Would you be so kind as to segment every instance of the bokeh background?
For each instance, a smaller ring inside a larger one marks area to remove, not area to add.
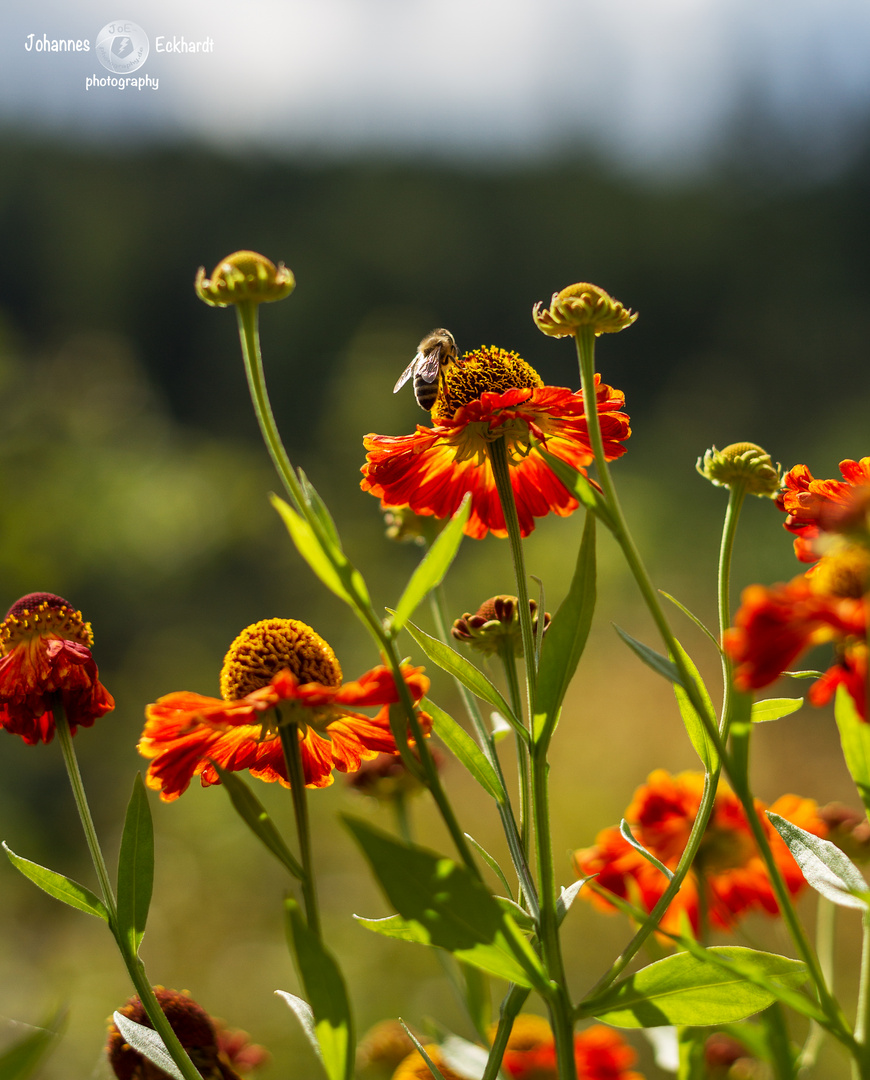
[[[347,547],[380,604],[394,603],[418,553],[388,545],[376,501],[357,489],[365,433],[402,433],[423,418],[410,391],[390,392],[425,331],[447,324],[463,348],[490,343],[517,350],[555,385],[578,385],[572,345],[543,338],[530,321],[531,304],[574,280],[594,280],[641,314],[636,326],[598,347],[603,378],[625,391],[635,433],[615,475],[655,581],[713,623],[718,535],[726,499],[694,472],[705,448],[750,438],[788,466],[803,460],[818,476],[834,476],[839,459],[867,454],[870,212],[870,8],[858,0],[611,0],[471,0],[299,0],[227,6],[140,0],[119,12],[93,0],[39,1],[0,12],[0,605],[36,589],[64,594],[94,623],[96,659],[119,708],[75,740],[106,850],[116,850],[146,702],[176,688],[214,693],[226,646],[246,624],[275,614],[305,619],[332,643],[351,677],[375,662],[366,635],[302,564],[266,498],[277,485],[247,401],[233,313],[206,309],[192,292],[194,271],[239,248],[254,248],[294,269],[299,287],[288,301],[262,310],[263,345],[274,407],[289,450],[333,508]],[[180,988],[273,1051],[266,1078],[318,1076],[317,1065],[274,989],[298,989],[283,939],[280,904],[289,883],[238,823],[223,791],[194,789],[171,807],[154,802],[158,880],[144,954],[153,978]],[[600,599],[592,640],[567,703],[554,752],[554,834],[562,884],[571,881],[570,852],[615,822],[652,767],[694,767],[669,690],[620,646],[611,624],[655,642],[614,548],[602,538]],[[0,866],[0,1038],[7,1043],[65,1001],[71,1010],[63,1047],[41,1070],[46,1080],[105,1076],[100,1053],[105,1020],[130,992],[105,928],[41,895],[8,866]],[[348,810],[391,828],[390,816],[339,782],[311,799],[328,934],[342,956],[361,1027],[397,1014],[421,1028],[429,1017],[467,1037],[473,1034],[428,952],[375,938],[350,918],[388,913],[336,816]],[[0,836],[16,851],[93,884],[58,750],[0,735]],[[756,791],[769,802],[785,792],[853,803],[830,714],[810,709],[757,732]],[[84,89],[87,75],[106,75],[93,54],[26,51],[27,36],[90,39],[117,14],[143,27],[153,49],[143,69],[159,89]],[[753,499],[741,527],[734,585],[786,579],[798,571],[775,507]],[[577,904],[565,928],[572,985],[581,993],[627,940],[628,926]],[[505,543],[466,541],[446,586],[455,616],[513,585]],[[529,571],[544,578],[549,609],[563,596],[583,524],[578,517],[543,521],[528,543]],[[488,849],[503,853],[496,815],[454,764],[444,778],[467,826]],[[858,919],[841,921],[842,994],[852,998]],[[446,852],[450,848],[425,797],[412,808],[419,840]],[[713,680],[718,665],[705,641],[677,614],[678,633]],[[157,35],[215,43],[201,55],[157,53]],[[790,951],[775,923],[750,923],[747,940]],[[289,830],[287,794],[261,785],[259,795]],[[459,713],[449,681],[434,675],[433,697]],[[647,1076],[659,1076],[643,1038],[632,1036]],[[829,1050],[824,1075],[847,1076],[845,1061]]]

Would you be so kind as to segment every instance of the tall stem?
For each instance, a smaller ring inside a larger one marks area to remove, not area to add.
[[[720,641],[731,624],[730,581],[732,556],[738,521],[746,493],[745,483],[735,483],[730,487],[728,503],[720,547],[718,581],[718,608]],[[733,688],[731,657],[722,649],[721,655],[723,690],[722,723],[719,729],[724,741],[727,739],[727,726],[730,720]]]
[[[521,843],[524,852],[528,857],[530,820],[529,810],[531,803],[531,773],[526,744],[516,731],[515,738],[519,777],[519,823]],[[520,690],[513,639],[502,639],[499,652],[508,687],[511,706],[516,716],[522,716],[522,707],[520,697]]]
[[[310,829],[304,773],[299,739],[300,729],[295,722],[282,721],[279,716],[278,729],[291,787],[300,856],[304,874],[301,884],[309,929],[320,939],[321,935],[319,911],[316,889],[316,881],[312,859]]]
[[[117,904],[97,835],[78,764],[68,720],[62,704],[57,704],[53,711],[57,735],[77,810],[100,887],[103,902],[109,914],[109,926],[143,1007],[154,1029],[160,1036],[169,1054],[186,1080],[201,1080],[201,1076],[182,1046],[158,1002],[141,961],[133,952],[125,936],[121,934],[118,921]]]

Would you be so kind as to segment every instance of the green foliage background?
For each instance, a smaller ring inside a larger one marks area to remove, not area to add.
[[[248,404],[233,313],[209,310],[193,297],[193,273],[238,248],[253,248],[292,267],[299,285],[291,299],[261,311],[265,362],[276,413],[290,451],[331,505],[351,556],[384,606],[394,603],[418,556],[385,542],[376,501],[358,491],[363,434],[405,432],[424,418],[408,389],[394,397],[390,389],[425,331],[446,324],[464,349],[484,343],[515,349],[557,386],[579,383],[572,346],[542,338],[529,318],[532,304],[575,280],[595,281],[641,314],[634,328],[599,344],[602,378],[624,390],[635,433],[615,475],[657,583],[713,623],[718,529],[726,498],[696,475],[693,461],[711,444],[756,440],[787,467],[804,460],[817,475],[834,476],[839,459],[867,454],[870,235],[869,160],[857,153],[847,172],[814,183],[774,177],[737,164],[669,183],[628,179],[587,158],[485,171],[384,160],[313,166],[260,157],[228,158],[201,149],[110,152],[31,140],[6,132],[0,171],[0,605],[38,589],[66,595],[94,623],[96,657],[119,708],[76,740],[101,835],[116,849],[146,702],[177,688],[213,693],[228,642],[248,623],[277,614],[304,619],[332,642],[350,678],[377,662],[366,637],[300,562],[266,497],[277,485]],[[275,989],[298,990],[283,942],[280,900],[290,884],[237,823],[223,791],[192,789],[174,806],[154,805],[158,859],[153,912],[143,951],[153,978],[190,990],[205,1007],[269,1046],[275,1058],[265,1077],[316,1075],[316,1065]],[[554,753],[554,829],[562,884],[571,882],[570,851],[616,820],[651,767],[695,767],[669,690],[619,645],[609,622],[654,641],[615,552],[604,540],[601,595],[591,643],[569,696]],[[73,1005],[65,1046],[43,1069],[45,1080],[98,1075],[103,1022],[130,993],[104,927],[55,903],[0,865],[0,1016],[34,1024],[62,999]],[[388,914],[335,815],[343,807],[391,828],[388,813],[351,795],[340,781],[311,798],[329,933],[342,959],[361,1027],[397,1014],[418,1025],[430,1015],[470,1037],[433,956],[365,933],[349,916]],[[0,835],[19,853],[93,884],[56,746],[32,748],[0,734]],[[758,732],[757,788],[767,802],[784,792],[851,801],[831,716],[809,709]],[[741,528],[734,586],[788,578],[799,571],[776,509],[753,499]],[[447,584],[455,616],[513,585],[505,543],[466,541]],[[626,938],[626,926],[580,905],[570,915],[568,955],[577,990],[589,986]],[[565,591],[583,526],[577,517],[543,522],[529,541],[529,570],[543,577],[551,611]],[[497,817],[454,766],[446,783],[475,839],[500,853]],[[413,808],[419,840],[449,850],[430,807],[423,798]],[[674,623],[702,670],[714,676],[717,660],[679,615]],[[287,794],[261,785],[257,792],[289,830]],[[434,676],[432,697],[446,708],[460,712],[448,681]],[[749,932],[787,952],[776,928],[760,920]]]

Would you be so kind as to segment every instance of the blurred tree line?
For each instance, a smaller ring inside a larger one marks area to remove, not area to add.
[[[712,577],[723,498],[695,475],[694,460],[708,447],[750,438],[788,466],[805,460],[817,475],[834,476],[838,459],[867,454],[870,320],[870,154],[855,154],[847,170],[814,182],[757,174],[739,162],[667,183],[628,178],[589,158],[471,170],[436,160],[305,164],[261,155],[225,156],[203,149],[114,149],[46,142],[7,130],[0,162],[0,606],[37,589],[65,594],[95,625],[97,659],[119,710],[76,741],[90,781],[103,795],[94,810],[103,828],[115,828],[139,759],[134,750],[145,702],[174,689],[216,692],[219,663],[231,639],[247,623],[278,614],[305,619],[332,642],[351,678],[374,662],[358,629],[298,560],[264,496],[278,487],[247,400],[233,312],[208,309],[193,296],[194,273],[242,247],[287,263],[299,282],[293,297],[261,310],[265,363],[276,414],[290,452],[333,507],[349,551],[384,604],[393,603],[417,555],[388,549],[375,501],[357,489],[364,433],[400,433],[425,420],[408,388],[393,398],[391,387],[428,329],[446,324],[464,349],[491,343],[520,352],[553,385],[578,385],[573,347],[541,337],[531,321],[531,305],[577,279],[595,281],[641,315],[629,332],[600,342],[602,378],[625,391],[634,432],[618,475],[653,570],[664,586],[714,616]],[[13,849],[70,873],[87,874],[58,756],[0,736],[0,821]],[[0,1011],[34,1020],[54,980],[81,1002],[79,922],[6,870],[1,874],[16,945],[0,978]],[[170,865],[189,870],[198,857],[247,859],[262,872],[220,793],[206,791],[156,815]],[[609,767],[606,725],[581,744],[593,778],[580,807],[573,784],[564,806],[584,814],[583,832],[566,818],[564,848],[590,842],[653,762],[671,767],[637,732],[625,741],[628,780]],[[748,507],[734,583],[787,578],[797,572],[778,514],[767,504]],[[507,554],[489,540],[465,544],[448,585],[458,615],[509,586]],[[192,916],[177,895],[163,900],[167,940],[157,974],[169,981],[198,942],[176,926]],[[102,1020],[127,992],[118,972],[116,987],[84,993],[81,1063],[94,1053],[93,1015]],[[530,541],[530,572],[564,561],[566,524],[547,520]],[[220,813],[221,843],[190,851],[184,829],[206,827]],[[618,561],[604,543],[601,562],[605,588],[622,597]],[[215,889],[212,865],[192,872],[190,905]],[[230,1000],[231,1022],[253,1026],[258,1007]],[[209,987],[227,991],[224,953],[217,951]],[[567,582],[549,579],[546,606],[554,609]],[[21,976],[27,957],[48,966],[46,975]],[[59,936],[45,938],[37,921],[50,918]]]

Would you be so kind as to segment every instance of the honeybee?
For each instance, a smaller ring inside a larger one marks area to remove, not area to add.
[[[416,354],[395,384],[393,391],[395,394],[413,376],[413,386],[416,399],[421,408],[431,412],[437,398],[441,372],[457,360],[457,348],[452,334],[446,329],[438,328],[426,335],[420,343]]]

